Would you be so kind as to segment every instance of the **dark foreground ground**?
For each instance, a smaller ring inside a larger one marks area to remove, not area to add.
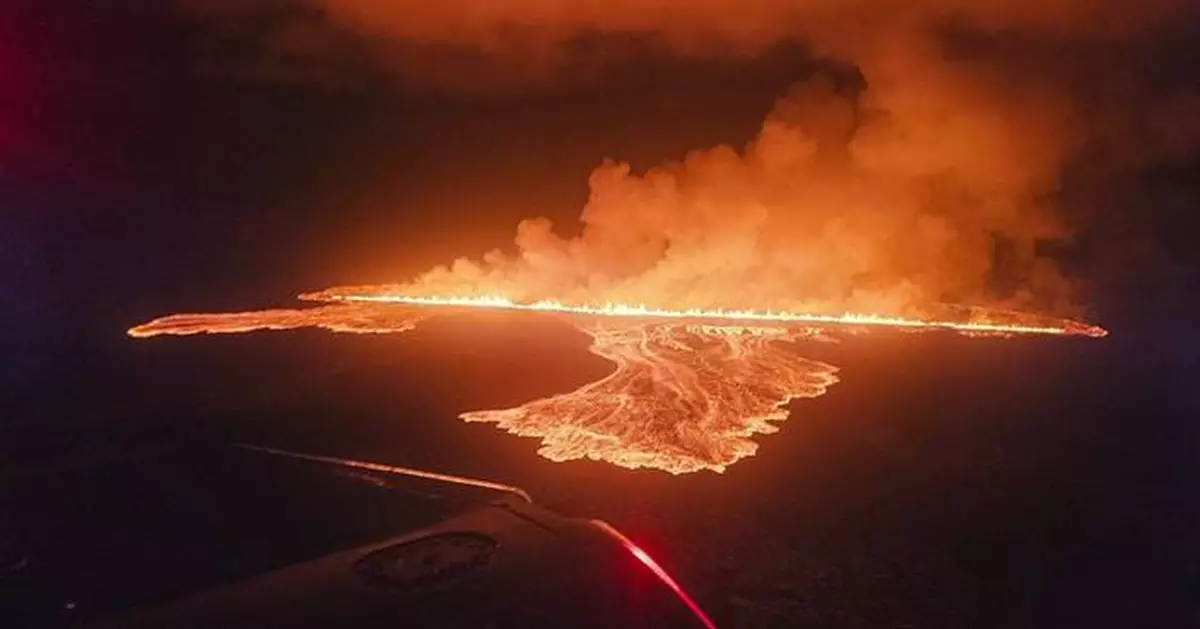
[[[105,472],[105,459],[135,440],[215,437],[485,477],[526,487],[538,502],[566,513],[607,519],[649,548],[726,627],[1186,627],[1200,622],[1200,509],[1195,452],[1200,436],[1190,340],[1153,331],[1115,331],[1109,339],[969,339],[945,335],[878,335],[798,348],[806,355],[840,366],[842,381],[820,399],[796,401],[779,434],[759,437],[760,452],[726,471],[674,477],[655,471],[630,471],[595,462],[552,463],[535,455],[537,442],[457,420],[458,411],[502,407],[572,388],[606,373],[608,363],[586,352],[587,338],[549,317],[481,315],[431,321],[406,336],[364,337],[308,331],[205,338],[128,340],[118,334],[46,359],[9,392],[2,431],[4,516],[17,530],[51,527],[55,534],[99,546],[124,543],[119,525],[84,510],[54,512],[47,503],[87,504],[99,514],[127,493],[131,479]],[[378,535],[386,504],[356,499],[351,491],[327,504],[328,519],[298,523],[283,537],[303,551],[337,539],[332,530]],[[180,506],[194,526],[238,528],[238,509],[215,499],[190,505],[185,491]],[[79,592],[80,600],[120,600],[124,580],[117,569],[104,592]],[[324,480],[279,488],[298,496],[331,496]]]

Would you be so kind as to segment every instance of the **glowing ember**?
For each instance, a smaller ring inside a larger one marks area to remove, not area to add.
[[[587,458],[630,468],[650,467],[677,474],[707,469],[718,472],[758,449],[752,435],[776,432],[774,422],[787,418],[790,399],[820,396],[838,380],[836,367],[797,356],[795,342],[836,342],[834,333],[886,328],[912,331],[947,330],[968,336],[1055,335],[1105,336],[1104,329],[1072,321],[993,311],[969,313],[965,319],[918,319],[856,314],[831,315],[745,310],[673,310],[621,304],[572,305],[551,301],[518,303],[502,297],[441,297],[407,296],[360,287],[309,294],[302,297],[336,303],[305,309],[276,309],[235,313],[171,315],[128,330],[133,337],[280,330],[309,327],[352,333],[383,333],[408,331],[426,317],[459,309],[486,308],[562,315],[593,339],[590,351],[616,364],[613,373],[576,390],[507,409],[464,412],[460,418],[472,422],[492,422],[514,434],[541,438],[540,455],[557,462]]]

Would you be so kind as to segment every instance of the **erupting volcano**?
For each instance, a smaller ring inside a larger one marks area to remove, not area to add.
[[[232,313],[171,315],[129,329],[133,337],[242,332],[316,327],[348,333],[387,333],[408,331],[428,316],[481,308],[547,313],[565,317],[593,339],[590,351],[616,364],[613,373],[576,390],[507,409],[465,412],[460,417],[468,422],[493,422],[511,433],[541,438],[540,455],[555,461],[591,458],[630,468],[651,467],[677,474],[707,469],[719,472],[758,448],[749,437],[778,430],[772,423],[786,419],[790,399],[818,397],[838,380],[835,367],[799,356],[797,342],[836,342],[838,334],[876,328],[911,330],[946,330],[969,335],[1062,335],[1105,336],[1104,329],[1068,320],[1000,312],[971,311],[969,319],[949,320],[890,317],[858,314],[830,315],[744,310],[673,310],[618,304],[572,306],[559,302],[518,303],[502,297],[416,297],[371,287],[348,287],[307,294],[305,298],[337,302],[307,309],[277,309]]]
[[[1035,91],[1013,90],[988,74],[962,74],[932,48],[891,49],[911,40],[887,38],[857,61],[857,80],[819,72],[789,88],[744,147],[714,146],[639,173],[628,163],[607,160],[593,171],[577,228],[563,234],[545,217],[520,221],[511,251],[498,249],[432,269],[403,284],[334,287],[300,296],[322,304],[309,309],[166,317],[132,328],[131,336],[319,327],[342,332],[401,332],[430,316],[480,308],[564,317],[592,338],[591,351],[616,365],[611,375],[573,391],[506,409],[462,413],[466,421],[490,421],[513,433],[542,438],[541,455],[556,461],[587,457],[629,467],[652,467],[675,473],[722,469],[756,450],[750,436],[774,431],[790,399],[819,396],[836,380],[834,367],[798,356],[799,344],[876,330],[939,331],[974,336],[1042,335],[1103,337],[1105,329],[1075,321],[1025,312],[1073,313],[1077,295],[1044,244],[1066,240],[1072,230],[1056,211],[1060,167],[1077,149],[1063,101]]]

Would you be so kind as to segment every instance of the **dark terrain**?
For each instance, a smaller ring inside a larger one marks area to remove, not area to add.
[[[536,442],[458,421],[456,412],[502,406],[565,390],[605,373],[606,362],[586,353],[586,338],[548,316],[480,315],[433,319],[405,336],[365,337],[308,331],[134,341],[113,335],[94,388],[44,388],[43,413],[72,418],[71,429],[30,422],[5,428],[5,512],[31,531],[44,525],[46,503],[81,501],[103,514],[107,499],[146,490],[120,474],[106,474],[101,449],[152,441],[243,441],[485,477],[522,486],[543,504],[570,514],[607,519],[653,550],[726,626],[1036,627],[1049,625],[1179,627],[1200,619],[1193,593],[1200,582],[1200,512],[1193,498],[1194,399],[1182,362],[1118,330],[1108,339],[969,339],[942,334],[861,336],[836,345],[798,345],[801,354],[836,364],[843,380],[820,399],[796,401],[779,434],[759,437],[760,452],[720,474],[702,473],[676,477],[653,471],[630,471],[595,462],[553,463],[535,456]],[[301,501],[328,500],[328,520],[301,523],[277,543],[277,556],[304,556],[343,539],[386,534],[369,513],[387,514],[386,500],[339,493],[320,480],[279,485],[262,488]],[[78,518],[52,518],[54,537],[87,547],[119,544],[122,526]],[[192,526],[237,529],[239,517],[220,502],[189,496],[186,482],[159,488],[197,511]],[[121,600],[121,580],[109,580],[107,593],[72,592],[77,600]],[[66,448],[75,462],[100,457],[81,471],[50,473]],[[159,544],[187,537],[187,531],[164,531]]]

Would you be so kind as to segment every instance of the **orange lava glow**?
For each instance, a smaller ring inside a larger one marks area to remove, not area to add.
[[[511,433],[541,439],[540,455],[557,462],[588,458],[628,468],[652,468],[678,474],[707,470],[718,472],[758,450],[753,435],[777,432],[776,423],[787,418],[791,399],[819,397],[838,380],[836,367],[799,356],[796,345],[805,342],[836,342],[839,335],[879,329],[910,331],[946,330],[971,337],[1038,335],[1103,337],[1104,329],[1068,320],[994,311],[970,311],[961,319],[918,319],[856,314],[831,315],[747,310],[672,310],[620,304],[572,305],[550,301],[519,303],[500,297],[433,297],[370,293],[363,287],[310,293],[301,297],[330,303],[306,309],[276,309],[231,313],[170,315],[129,329],[132,337],[281,330],[310,327],[350,333],[392,333],[410,330],[426,317],[482,308],[561,315],[592,338],[591,352],[615,364],[610,375],[574,390],[506,409],[467,411],[459,416],[467,422],[490,422]]]
[[[1018,313],[986,312],[984,320],[961,320],[910,318],[859,313],[826,314],[764,311],[748,309],[667,309],[648,306],[618,303],[574,305],[552,300],[543,300],[530,303],[519,303],[502,296],[450,296],[438,297],[385,294],[362,294],[332,290],[306,294],[300,298],[322,301],[339,301],[355,303],[391,303],[418,306],[488,308],[610,317],[623,317],[678,320],[682,319],[840,326],[861,326],[918,329],[945,329],[959,332],[1008,335],[1023,334],[1106,336],[1108,332],[1102,328],[1073,321]]]
[[[228,313],[194,314],[177,314],[159,318],[127,330],[127,334],[138,339],[160,335],[191,335],[205,333],[219,334],[240,333],[264,330],[285,330],[309,327],[321,328],[336,332],[365,334],[399,332],[411,329],[426,315],[408,310],[336,305],[305,309],[281,309]]]
[[[511,409],[468,412],[460,416],[468,422],[493,422],[510,433],[541,438],[540,455],[558,462],[588,457],[628,468],[650,467],[678,474],[706,469],[722,473],[728,465],[755,453],[758,446],[749,437],[778,431],[774,423],[788,417],[787,403],[794,398],[820,397],[837,380],[835,367],[799,357],[789,342],[811,337],[809,330],[779,330],[780,334],[765,334],[725,327],[722,333],[671,323],[649,324],[592,320],[576,322],[578,327],[594,339],[590,351],[616,364],[615,372],[571,392],[533,401]]]

